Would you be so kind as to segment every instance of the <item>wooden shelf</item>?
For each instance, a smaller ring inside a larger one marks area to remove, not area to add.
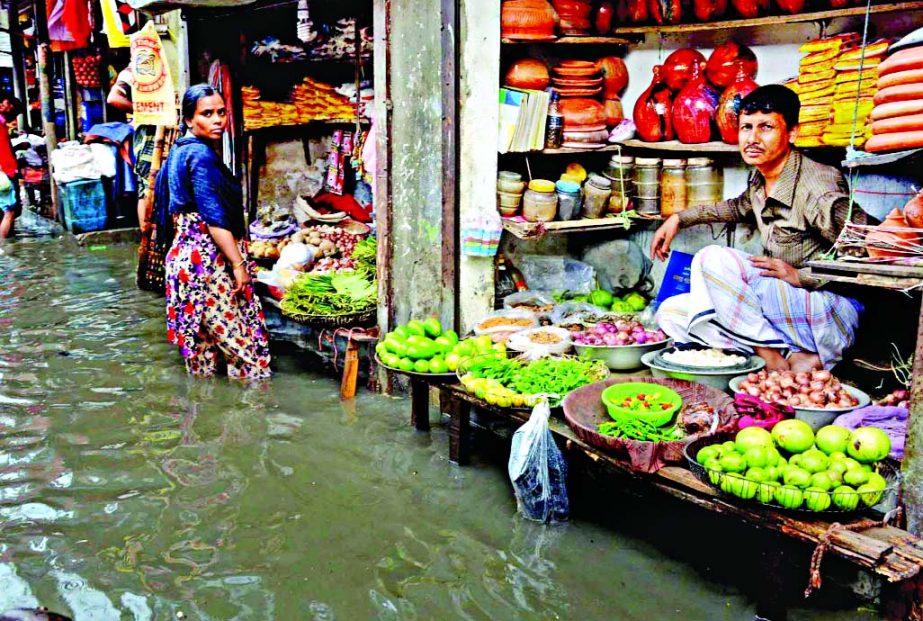
[[[844,260],[835,260],[831,261],[811,261],[807,263],[813,277],[823,280],[902,291],[923,285],[923,266],[900,265],[880,263],[873,263]]]
[[[547,149],[539,151],[517,152],[509,152],[500,155],[516,154],[525,155],[533,154],[548,155],[571,154],[588,154],[604,152],[617,152],[625,148],[644,149],[659,151],[694,153],[716,153],[739,154],[738,146],[718,142],[711,142],[699,144],[684,144],[677,141],[648,142],[633,139],[595,149],[581,149],[569,148]]]
[[[638,226],[651,222],[659,223],[662,218],[645,218],[640,217],[631,219],[627,229],[623,220],[616,218],[584,219],[565,221],[556,221],[541,223],[533,223],[506,218],[502,219],[503,229],[520,239],[534,239],[549,235],[558,235],[576,233],[583,233],[612,230],[620,230],[627,231]]]
[[[844,160],[841,164],[846,168],[855,168],[871,166],[877,166],[895,163],[902,160],[922,155],[923,153],[923,148],[912,149],[894,152],[875,155],[870,154],[851,159]]]
[[[732,29],[743,27],[774,26],[781,24],[817,21],[843,17],[860,16],[865,15],[866,7],[853,7],[849,8],[803,13],[792,15],[775,15],[749,19],[741,19],[699,23],[693,23],[669,25],[654,25],[620,26],[613,29],[616,35],[632,34],[681,33],[688,32]],[[871,14],[910,11],[923,9],[923,2],[919,1],[882,4],[870,6]]]
[[[501,38],[501,43],[509,45],[618,45],[627,46],[634,43],[628,39],[617,37],[585,36],[564,36],[551,40],[521,40],[506,38]]]
[[[249,134],[273,131],[288,130],[303,128],[313,125],[356,125],[356,118],[351,119],[318,119],[305,123],[281,125],[275,125],[254,129],[244,129],[243,134]],[[364,126],[368,126],[371,122],[366,119],[362,119],[358,122]]]

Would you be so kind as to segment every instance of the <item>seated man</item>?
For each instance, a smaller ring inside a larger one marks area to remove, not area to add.
[[[656,315],[661,329],[678,342],[697,343],[713,347],[751,351],[765,359],[769,370],[807,370],[831,367],[841,359],[843,351],[852,344],[862,306],[858,301],[817,289],[823,283],[809,276],[804,264],[828,252],[850,215],[849,189],[840,171],[809,159],[791,147],[797,137],[800,103],[796,93],[781,85],[769,85],[758,88],[741,101],[739,147],[744,161],[755,168],[743,195],[711,206],[696,206],[669,217],[655,233],[651,245],[651,258],[665,260],[678,229],[702,223],[729,222],[755,223],[767,256],[753,256],[727,247],[708,246],[696,254],[692,264],[690,293],[667,298]],[[852,215],[853,222],[866,223],[865,213],[855,205]]]

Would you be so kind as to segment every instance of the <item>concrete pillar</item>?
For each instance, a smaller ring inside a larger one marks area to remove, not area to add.
[[[459,217],[460,223],[480,213],[496,211],[497,143],[498,111],[497,96],[500,68],[500,4],[494,0],[462,0],[459,15]],[[460,330],[468,330],[493,307],[494,285],[494,262],[493,258],[460,256],[458,280],[459,318]]]
[[[437,314],[446,326],[455,324],[454,249],[455,245],[454,220],[455,200],[451,172],[454,165],[454,109],[447,109],[444,100],[444,79],[451,84],[454,78],[444,70],[453,66],[454,50],[444,48],[444,37],[453,45],[454,5],[443,0],[378,0],[375,9],[377,111],[387,113],[379,118],[379,171],[388,177],[377,181],[377,198],[383,277],[380,323],[384,330],[413,318]],[[390,207],[381,192],[384,183],[390,196]]]

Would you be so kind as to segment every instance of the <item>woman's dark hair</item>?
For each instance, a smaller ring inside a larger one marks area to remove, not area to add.
[[[752,114],[758,112],[767,113],[776,112],[782,116],[788,129],[792,129],[798,122],[801,104],[797,94],[788,87],[776,84],[759,87],[746,96],[741,102],[739,111],[743,114]]]
[[[21,100],[13,96],[6,93],[3,93],[0,97],[0,102],[9,102],[12,109],[3,115],[6,121],[11,121],[24,112],[24,106]]]
[[[207,84],[202,83],[191,86],[185,93],[182,100],[181,110],[182,118],[182,124],[181,129],[183,133],[187,128],[185,121],[194,117],[200,99],[216,95],[219,95],[218,90]]]

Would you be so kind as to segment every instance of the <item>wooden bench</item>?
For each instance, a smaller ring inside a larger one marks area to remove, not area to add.
[[[712,512],[735,517],[755,527],[768,530],[814,546],[827,540],[829,552],[882,577],[887,585],[882,594],[882,615],[895,620],[923,619],[923,582],[920,577],[923,566],[923,541],[904,530],[890,526],[871,525],[869,520],[854,519],[840,523],[844,528],[831,528],[834,524],[824,519],[805,519],[753,503],[735,502],[700,480],[688,469],[678,466],[668,466],[653,474],[638,473],[629,469],[628,464],[587,444],[578,438],[564,421],[551,417],[550,430],[569,458],[582,456],[604,467],[641,491],[653,490]],[[450,460],[459,465],[468,464],[471,452],[470,414],[473,407],[477,407],[480,420],[491,419],[503,421],[517,426],[527,420],[530,411],[496,407],[476,398],[454,382],[432,385],[440,393],[440,410],[449,416]],[[429,430],[429,383],[421,379],[412,380],[412,422],[418,430]],[[771,591],[759,602],[760,616],[776,620],[785,618],[785,610]],[[784,576],[784,569],[775,569],[781,562],[771,550],[764,550],[767,576]]]

